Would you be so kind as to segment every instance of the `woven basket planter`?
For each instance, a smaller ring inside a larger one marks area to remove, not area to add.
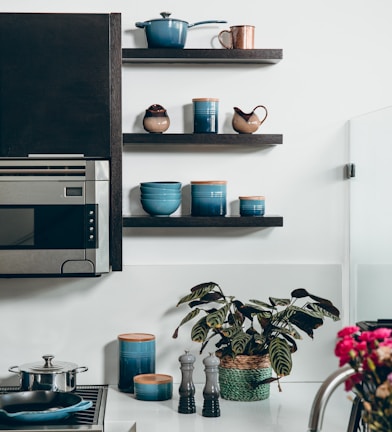
[[[270,384],[263,384],[259,385],[254,388],[253,384],[268,378],[272,377],[272,369],[270,363],[269,355],[259,356],[255,356],[238,355],[234,359],[227,356],[220,358],[219,375],[220,394],[223,399],[238,401],[254,401],[267,399],[270,394]]]

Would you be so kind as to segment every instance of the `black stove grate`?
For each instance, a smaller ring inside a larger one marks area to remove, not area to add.
[[[85,400],[93,402],[92,406],[86,410],[73,413],[68,417],[60,421],[30,424],[31,425],[25,424],[25,429],[21,428],[22,424],[16,425],[11,421],[6,423],[0,423],[0,430],[38,430],[66,430],[70,429],[87,430],[103,430],[104,417],[106,404],[107,392],[108,390],[107,385],[83,385],[81,386],[77,386],[75,393]],[[21,390],[17,387],[8,387],[0,386],[0,394],[19,391]],[[91,426],[99,426],[96,428]]]

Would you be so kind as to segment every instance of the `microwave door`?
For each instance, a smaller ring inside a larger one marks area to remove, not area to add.
[[[34,236],[34,209],[30,208],[0,208],[0,247],[19,247],[34,246],[35,239]]]

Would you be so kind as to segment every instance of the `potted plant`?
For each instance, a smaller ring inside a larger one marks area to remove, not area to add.
[[[208,282],[194,286],[189,294],[179,299],[177,306],[187,304],[192,309],[182,320],[174,332],[173,338],[177,338],[180,327],[202,314],[191,329],[191,339],[202,344],[200,350],[201,354],[210,340],[216,338],[216,354],[220,357],[219,378],[222,398],[234,400],[257,400],[269,398],[269,383],[289,375],[292,368],[292,354],[298,350],[296,340],[302,339],[300,331],[304,332],[313,339],[314,330],[322,325],[326,316],[334,321],[339,320],[340,311],[328,300],[314,295],[302,288],[291,291],[291,298],[279,298],[269,297],[268,302],[252,299],[248,303],[244,303],[233,296],[227,296],[216,282]],[[297,300],[303,300],[302,305],[296,305]],[[276,375],[272,378],[272,369]]]

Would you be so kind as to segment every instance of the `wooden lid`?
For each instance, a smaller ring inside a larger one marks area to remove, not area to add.
[[[242,200],[263,200],[266,198],[263,196],[239,196],[239,199]]]
[[[218,180],[214,181],[213,180],[209,181],[191,181],[191,185],[200,185],[217,184],[227,184],[227,181],[223,180]]]
[[[120,334],[118,337],[119,340],[127,341],[132,342],[139,342],[155,340],[155,335],[151,334],[143,333],[127,333],[125,334]]]
[[[195,102],[219,102],[219,98],[193,98],[192,101]]]
[[[163,384],[167,384],[173,382],[173,377],[169,375],[161,374],[142,374],[134,377],[134,383],[143,384],[156,385]]]

